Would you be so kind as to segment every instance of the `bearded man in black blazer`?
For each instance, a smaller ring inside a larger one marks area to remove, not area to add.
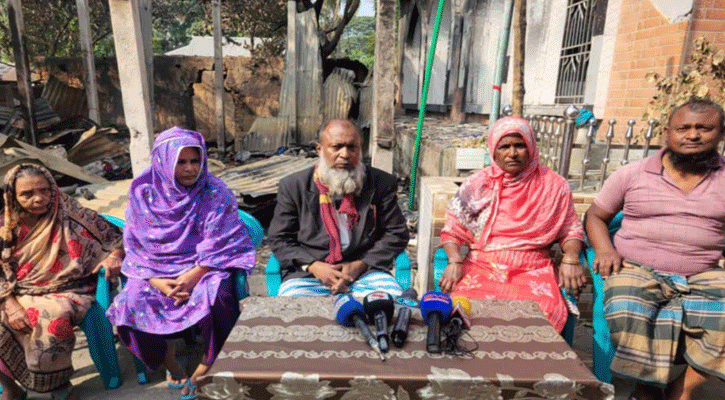
[[[398,296],[402,290],[390,273],[394,258],[407,246],[409,236],[405,220],[397,203],[397,182],[394,176],[378,169],[364,165],[361,161],[361,132],[353,123],[347,120],[331,120],[322,126],[319,132],[317,150],[321,158],[315,166],[288,176],[280,181],[274,216],[269,229],[270,247],[281,266],[282,284],[279,291],[280,296],[307,296],[335,294],[350,291],[359,297],[376,290],[383,290]]]

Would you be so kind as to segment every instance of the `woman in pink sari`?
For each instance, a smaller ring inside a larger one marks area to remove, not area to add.
[[[557,331],[562,332],[568,316],[567,304],[559,288],[564,286],[570,293],[578,294],[586,279],[578,257],[583,241],[583,229],[574,209],[571,191],[565,179],[539,163],[539,155],[533,131],[527,121],[519,118],[507,117],[498,120],[491,128],[488,140],[489,153],[493,155],[494,164],[468,177],[448,206],[446,224],[441,233],[441,244],[450,260],[439,283],[443,291],[472,298],[537,301],[544,313]],[[557,240],[565,255],[557,268],[550,257],[550,248]],[[470,249],[463,257],[460,248],[465,245]]]

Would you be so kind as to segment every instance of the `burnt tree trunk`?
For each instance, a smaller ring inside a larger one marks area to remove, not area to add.
[[[523,112],[525,89],[524,81],[525,63],[526,30],[527,26],[526,19],[526,0],[515,0],[514,7],[514,43],[513,56],[514,60],[513,69],[513,96],[512,103],[513,115],[519,117],[523,117]]]

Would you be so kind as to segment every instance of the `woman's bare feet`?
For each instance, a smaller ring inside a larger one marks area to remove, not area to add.
[[[175,345],[173,341],[167,341],[167,348],[164,357],[163,363],[166,369],[166,377],[167,385],[172,388],[177,389],[183,388],[187,378],[182,368],[178,363],[175,356]]]

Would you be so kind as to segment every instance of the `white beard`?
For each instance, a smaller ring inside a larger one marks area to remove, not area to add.
[[[353,170],[330,168],[324,160],[320,160],[319,165],[319,178],[322,184],[328,188],[329,195],[333,197],[341,197],[349,194],[353,194],[359,195],[363,187],[365,176],[365,167],[360,161]]]

